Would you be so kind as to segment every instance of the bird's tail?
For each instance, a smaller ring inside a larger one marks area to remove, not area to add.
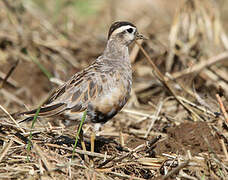
[[[38,117],[48,117],[56,115],[60,113],[65,110],[66,106],[64,103],[57,103],[59,104],[50,105],[52,106],[41,107],[39,112]],[[11,114],[12,117],[16,119],[20,118],[24,116],[27,118],[24,119],[19,121],[19,123],[27,121],[29,121],[33,120],[34,117],[38,109],[32,109],[34,110],[23,112]],[[5,118],[9,116],[0,116],[0,118],[5,117]]]

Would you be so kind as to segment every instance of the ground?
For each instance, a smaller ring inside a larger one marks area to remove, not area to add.
[[[228,121],[226,113],[228,109],[228,66],[227,22],[226,2],[197,1],[174,1],[177,3],[168,3],[162,0],[157,2],[145,1],[135,1],[130,4],[126,1],[88,1],[44,1],[40,0],[26,1],[19,0],[16,2],[3,0],[0,4],[1,8],[0,15],[0,80],[0,179],[153,179],[228,179],[228,143],[227,139]],[[120,113],[101,127],[95,142],[95,152],[90,151],[90,137],[92,124],[84,124],[83,128],[86,151],[82,147],[80,140],[76,152],[72,157],[73,148],[77,131],[77,125],[67,127],[63,126],[64,117],[38,118],[33,128],[31,122],[17,123],[25,117],[15,117],[14,113],[37,108],[50,94],[53,90],[70,77],[87,66],[101,54],[105,46],[107,31],[112,21],[124,19],[134,23],[138,27],[138,31],[146,35],[150,40],[132,44],[130,48],[130,54],[133,71],[133,87],[130,100]],[[31,151],[28,147],[30,138],[32,143]],[[143,53],[143,48],[147,54]]]

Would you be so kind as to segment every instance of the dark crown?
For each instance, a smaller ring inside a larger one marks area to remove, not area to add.
[[[108,40],[109,39],[112,33],[117,29],[123,26],[129,25],[135,27],[136,27],[136,26],[129,22],[125,21],[116,21],[118,22],[114,22],[111,26],[109,30],[108,36]]]

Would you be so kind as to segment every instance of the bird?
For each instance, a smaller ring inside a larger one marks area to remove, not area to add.
[[[124,106],[129,99],[132,86],[132,69],[129,54],[129,45],[134,41],[140,39],[148,39],[139,33],[135,25],[126,21],[118,21],[111,24],[109,31],[106,46],[102,54],[90,65],[86,68],[72,76],[71,78],[55,90],[47,100],[41,107],[39,112],[38,117],[49,117],[64,114],[71,121],[75,121],[80,122],[84,112],[87,111],[85,123],[103,124],[114,117]],[[37,109],[33,109],[33,110],[20,113],[20,114],[28,117],[25,119],[31,119],[35,116]]]

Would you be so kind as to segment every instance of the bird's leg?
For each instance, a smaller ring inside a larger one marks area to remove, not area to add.
[[[83,135],[83,131],[82,128],[79,134],[79,137],[82,147],[83,150],[86,151],[86,148]]]
[[[91,137],[91,152],[94,152],[95,140],[96,136],[94,132],[92,131],[91,135],[90,139]]]
[[[91,152],[94,152],[95,146],[95,142],[96,136],[98,133],[101,126],[101,124],[100,123],[96,123],[92,128],[91,137],[90,136],[91,140]]]
[[[79,133],[79,137],[83,151],[87,151],[86,148],[86,146],[84,140],[83,129],[81,129],[81,131]],[[89,162],[89,158],[88,155],[85,155],[85,161],[88,162]],[[79,131],[79,128],[78,129]]]

